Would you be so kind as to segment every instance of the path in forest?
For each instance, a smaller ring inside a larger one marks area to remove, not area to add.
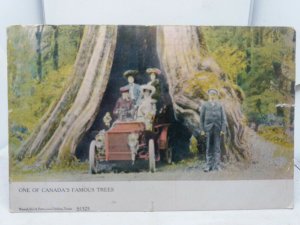
[[[254,163],[250,167],[251,170],[259,172],[260,171],[269,171],[267,170],[275,171],[288,169],[293,168],[293,163],[292,159],[285,158],[285,154],[280,156],[277,156],[276,151],[280,151],[282,152],[287,151],[287,152],[292,150],[285,148],[285,147],[274,144],[265,140],[252,130],[249,130],[249,136],[251,145],[250,147],[252,154],[252,158]]]
[[[14,180],[26,180],[41,181],[46,179],[49,181],[86,181],[121,180],[224,180],[255,179],[285,179],[292,178],[293,164],[293,160],[286,157],[286,155],[275,154],[279,147],[281,152],[290,150],[269,142],[265,140],[252,130],[247,130],[249,140],[251,144],[249,147],[252,155],[252,160],[249,164],[239,162],[225,165],[222,171],[213,171],[206,173],[202,170],[205,164],[203,160],[193,159],[189,159],[168,165],[162,163],[157,165],[157,171],[154,173],[149,173],[147,169],[147,164],[146,160],[138,170],[129,171],[125,169],[123,171],[103,173],[94,175],[88,174],[88,170],[56,171],[47,170],[32,174],[16,175]]]

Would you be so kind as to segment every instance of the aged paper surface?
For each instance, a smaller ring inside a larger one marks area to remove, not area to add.
[[[62,26],[38,25],[34,26],[13,26],[8,29],[8,70],[9,106],[11,210],[18,211],[125,211],[241,209],[292,207],[293,185],[295,66],[295,30],[283,27],[209,27],[187,26],[130,26],[98,25]]]

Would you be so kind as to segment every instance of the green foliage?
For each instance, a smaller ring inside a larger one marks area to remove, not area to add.
[[[50,169],[42,168],[38,168],[33,166],[33,160],[31,160],[32,162],[30,163],[26,162],[18,163],[18,161],[10,159],[10,181],[44,181],[47,176],[49,179],[58,180],[72,179],[73,176],[78,177],[78,174],[86,174],[86,170],[87,172],[89,166],[88,162],[75,162],[69,166],[60,164],[55,165]]]
[[[237,77],[240,72],[246,69],[247,62],[246,57],[246,52],[243,47],[247,44],[248,40],[243,38],[242,34],[249,31],[243,28],[229,27],[205,27],[200,29],[204,33],[204,37],[208,46],[208,49],[210,53],[221,67],[223,71],[232,81],[236,82]]]
[[[274,91],[270,89],[265,89],[264,92],[263,92],[258,95],[254,95],[248,96],[245,100],[245,105],[247,112],[252,113],[258,113],[264,115],[271,114],[275,114],[276,112],[276,106],[277,104],[285,101],[285,96],[278,92]]]
[[[81,162],[77,159],[74,156],[72,159],[68,160],[64,160],[59,163],[54,163],[51,168],[52,173],[53,172],[70,171],[88,171],[89,165],[89,163],[87,162]]]
[[[59,58],[58,62],[58,66],[61,67],[75,62],[76,56],[80,46],[80,42],[83,34],[83,26],[58,26],[57,29],[57,35],[58,51],[57,53]]]
[[[184,91],[193,97],[198,97],[198,96],[203,99],[206,99],[207,97],[207,91],[211,88],[216,88],[219,90],[221,90],[220,82],[218,82],[218,77],[215,73],[207,71],[203,71],[194,75],[194,77],[190,80],[189,80],[188,84],[185,88]],[[221,93],[220,93],[221,95],[223,94]]]
[[[276,113],[276,104],[282,103],[293,104],[293,99],[289,97],[292,91],[295,77],[295,60],[294,56],[295,50],[295,31],[289,28],[272,28],[260,27],[256,28],[230,27],[205,27],[200,29],[204,35],[208,51],[216,60],[225,74],[242,89],[246,97],[244,103],[243,108],[250,122],[263,123],[268,115]]]
[[[59,69],[61,67],[74,63],[78,49],[79,49],[80,41],[82,36],[83,28],[82,26],[49,26],[42,32],[42,70],[43,76],[48,74],[50,71]]]
[[[285,132],[285,128],[276,126],[262,126],[258,131],[258,133],[267,140],[287,148],[292,148],[293,146],[293,142],[292,138],[288,136]]]
[[[10,138],[10,142],[13,146],[17,147],[21,144],[22,140],[25,140],[34,129],[46,112],[50,108],[56,103],[62,94],[68,82],[68,77],[72,70],[72,66],[70,65],[60,69],[60,70],[51,72],[42,82],[37,82],[33,79],[27,80],[22,84],[22,90],[26,90],[27,94],[25,91],[19,96],[11,94],[9,97],[9,102]],[[25,127],[28,131],[28,132],[19,136],[13,129],[14,125]],[[31,94],[27,89],[28,90],[32,90]]]
[[[197,140],[193,135],[190,139],[190,143],[189,148],[191,153],[195,156],[198,154],[198,146],[197,148],[198,142]]]
[[[68,76],[72,73],[72,68],[78,51],[83,30],[83,26],[14,26],[8,29],[8,36],[7,47],[8,57],[9,117],[10,149],[13,155],[22,142],[30,135],[47,111],[51,109],[55,103],[59,100],[69,82]]]

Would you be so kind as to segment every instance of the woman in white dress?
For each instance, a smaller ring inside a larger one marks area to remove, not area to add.
[[[153,121],[156,114],[156,102],[158,102],[154,99],[152,97],[156,91],[154,86],[150,85],[142,85],[141,88],[142,93],[142,97],[137,113],[137,120],[140,121],[144,122],[146,126],[146,130],[152,130]]]

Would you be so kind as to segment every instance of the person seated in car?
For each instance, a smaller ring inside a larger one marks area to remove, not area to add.
[[[127,78],[128,83],[125,87],[129,89],[129,96],[131,100],[132,100],[135,107],[137,108],[139,105],[141,97],[141,92],[140,85],[135,83],[135,78],[138,74],[138,71],[136,70],[128,70],[124,72],[123,76],[126,78]]]
[[[150,76],[150,80],[147,84],[155,87],[155,93],[153,95],[153,99],[157,100],[157,102],[160,98],[161,92],[161,85],[159,80],[158,77],[161,73],[161,69],[160,71],[158,68],[148,68],[146,71],[146,73]]]
[[[135,112],[134,108],[134,104],[132,100],[130,99],[129,94],[129,88],[126,86],[120,88],[121,96],[116,103],[116,104],[113,111],[113,115],[117,117],[117,120],[124,121],[128,121],[133,120]]]
[[[141,102],[137,111],[137,119],[138,121],[142,121],[144,122],[146,126],[146,130],[152,130],[153,121],[156,114],[156,100],[152,98],[155,92],[155,87],[154,87],[151,85],[143,85],[141,86],[142,94]]]

